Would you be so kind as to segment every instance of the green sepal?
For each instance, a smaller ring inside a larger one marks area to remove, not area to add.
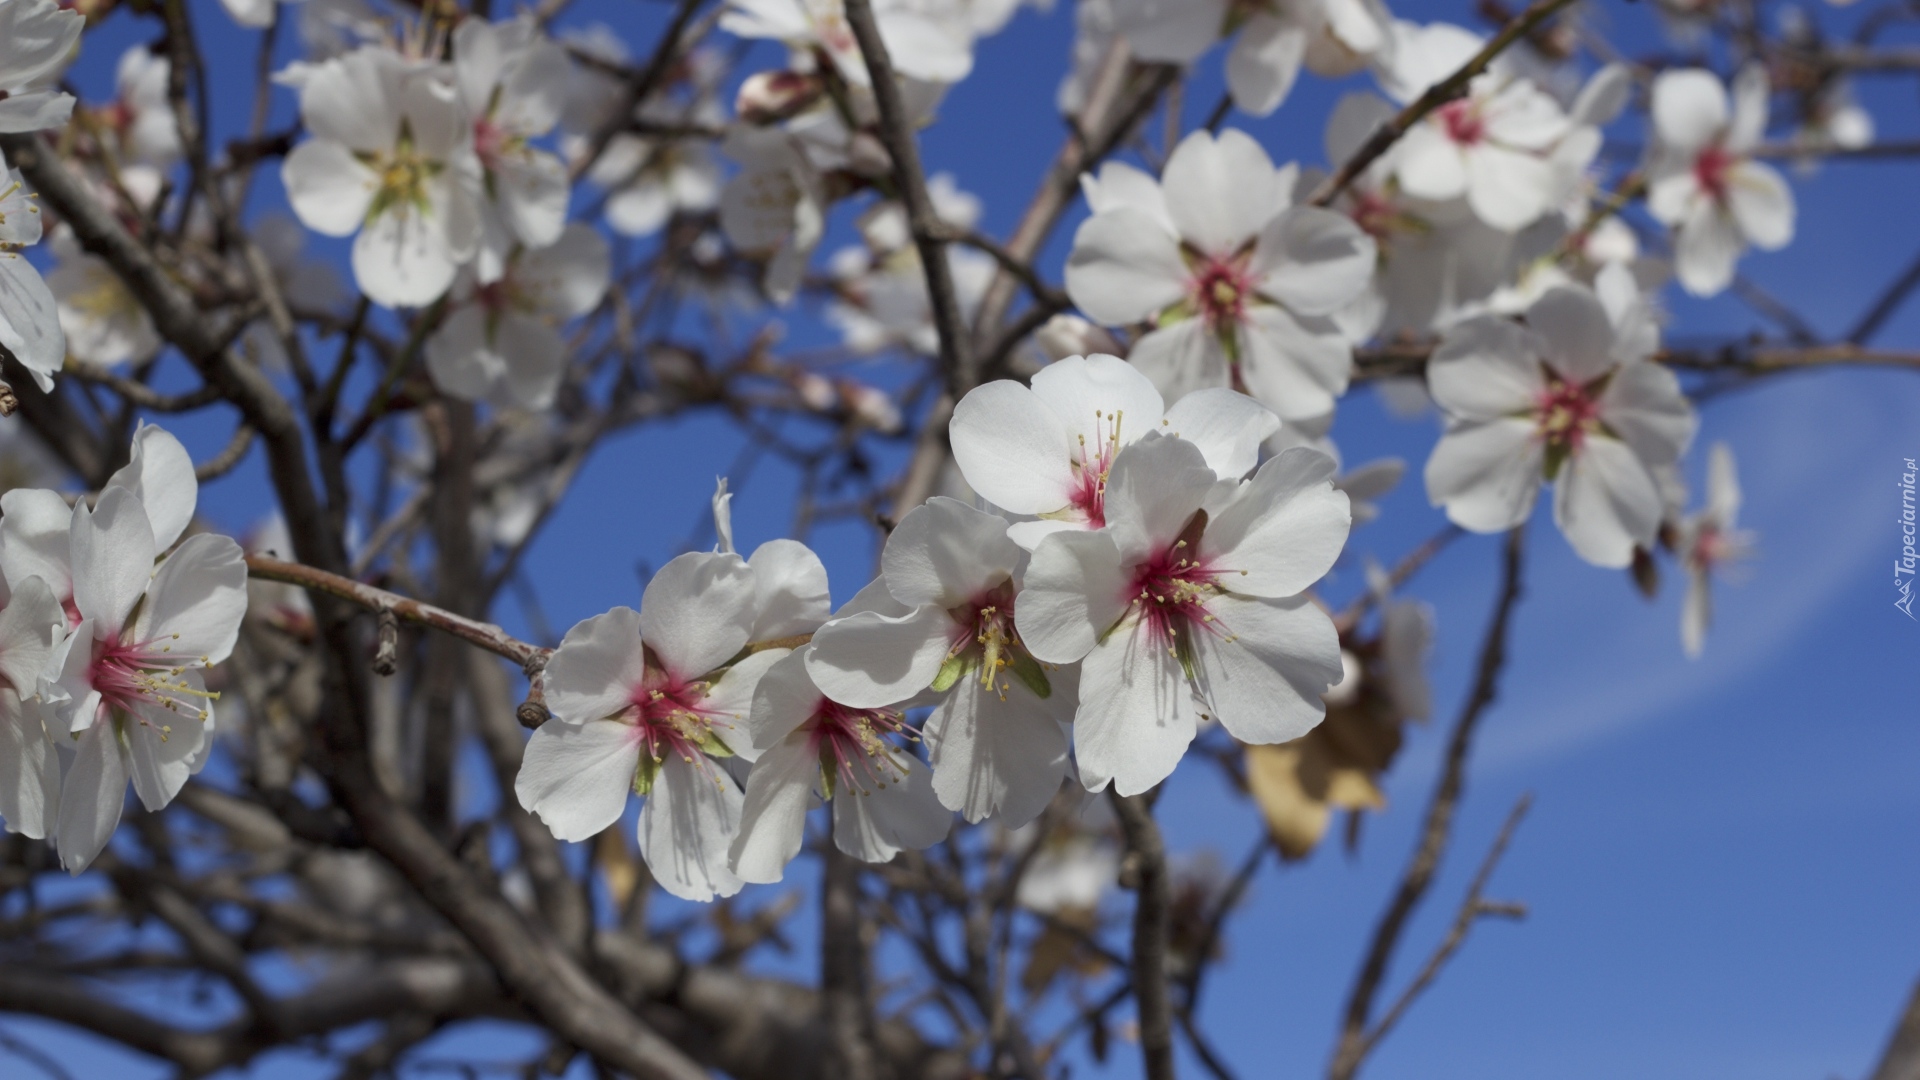
[[[709,756],[718,759],[728,758],[736,756],[735,752],[714,732],[710,728],[696,744],[700,749]]]
[[[936,692],[944,692],[952,687],[974,667],[977,662],[977,650],[971,647],[960,653],[949,657],[943,663],[931,685],[931,689]]]
[[[1549,440],[1545,448],[1544,467],[1544,478],[1549,482],[1555,481],[1561,469],[1571,455],[1570,447],[1564,442]]]
[[[633,781],[632,790],[636,796],[645,796],[649,794],[657,776],[661,763],[643,749],[640,755]]]
[[[829,756],[830,752],[823,743],[820,754],[821,788],[825,799],[830,801],[834,797],[837,779],[837,762],[833,762]]]
[[[1010,667],[1013,673],[1034,695],[1043,700],[1048,699],[1051,695],[1051,685],[1043,667],[1023,648],[1016,648],[1011,651]]]

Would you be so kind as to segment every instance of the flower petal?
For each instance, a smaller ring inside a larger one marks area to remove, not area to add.
[[[1429,389],[1436,403],[1454,417],[1476,421],[1493,420],[1532,410],[1547,386],[1537,359],[1543,346],[1530,332],[1504,319],[1483,315],[1449,327],[1430,359],[1427,374]]]
[[[1200,447],[1208,467],[1220,478],[1242,478],[1258,464],[1260,443],[1280,429],[1280,418],[1251,397],[1225,388],[1209,388],[1190,393],[1179,400],[1166,414],[1167,432]]]
[[[1197,633],[1194,638],[1196,681],[1211,714],[1240,742],[1259,744],[1281,743],[1300,737],[1319,724],[1326,714],[1322,695],[1343,677],[1338,634],[1329,616],[1306,597],[1250,600],[1228,594],[1211,600],[1206,607],[1215,620],[1212,633]]]
[[[1208,256],[1231,256],[1259,233],[1289,203],[1291,192],[1281,190],[1278,174],[1265,150],[1246,133],[1228,128],[1217,137],[1204,129],[1191,133],[1178,144],[1163,170],[1162,185],[1170,212],[1182,238]]]
[[[737,893],[745,883],[727,867],[727,852],[739,829],[743,795],[731,776],[709,763],[704,770],[675,754],[669,754],[659,767],[638,818],[639,849],[655,880],[671,895],[700,903]]]
[[[943,607],[927,603],[900,617],[889,617],[869,611],[830,621],[819,629],[804,652],[807,671],[818,690],[836,702],[856,708],[877,708],[896,704],[932,684],[957,637],[964,636],[967,629],[954,621]]]
[[[755,619],[749,640],[761,642],[813,632],[831,615],[831,606],[827,571],[816,553],[800,542],[782,538],[769,541],[759,546],[748,560],[755,582]]]
[[[754,766],[744,793],[739,829],[728,850],[728,864],[733,873],[746,882],[769,883],[781,881],[785,866],[798,854],[804,839],[806,817],[820,773],[820,763],[806,732],[796,732],[768,748]]]
[[[1127,609],[1129,580],[1113,536],[1103,532],[1060,532],[1046,537],[1035,547],[1016,605],[1016,625],[1023,642],[1036,658],[1049,663],[1067,664],[1080,660]]]
[[[177,438],[157,425],[143,423],[134,436],[129,463],[111,476],[105,486],[126,488],[139,497],[153,530],[156,548],[163,551],[173,546],[190,523],[197,504],[198,483],[191,457]]]
[[[945,610],[962,605],[1009,578],[1022,557],[1022,550],[1007,537],[1007,521],[998,515],[980,511],[949,497],[939,496],[907,512],[887,539],[880,562],[890,590],[901,603],[914,606],[931,604]]]
[[[1351,525],[1349,495],[1332,487],[1337,466],[1329,456],[1305,447],[1292,447],[1266,462],[1249,482],[1239,487],[1224,507],[1211,517],[1201,541],[1201,555],[1207,564],[1232,571],[1220,584],[1234,593],[1259,597],[1288,597],[1302,592],[1330,570],[1345,544]]]
[[[1535,437],[1534,423],[1527,419],[1506,418],[1456,424],[1439,440],[1424,470],[1430,502],[1445,507],[1450,520],[1464,528],[1481,533],[1499,532],[1524,522],[1530,514],[1542,480],[1543,443]]]
[[[570,629],[548,661],[543,676],[544,701],[555,720],[577,725],[612,717],[626,710],[633,702],[633,693],[643,684],[645,673],[640,614],[624,605],[578,623]]]
[[[158,567],[147,590],[147,602],[139,616],[136,636],[160,645],[183,658],[199,658],[207,665],[222,662],[231,654],[247,607],[247,569],[243,550],[232,538],[205,532],[189,538]]]
[[[1161,782],[1174,771],[1196,733],[1200,709],[1178,661],[1162,643],[1155,642],[1141,621],[1131,618],[1090,652],[1082,664],[1079,706],[1073,728],[1076,761],[1082,781],[1090,791],[1100,791],[1111,782],[1122,796],[1139,794]]]
[[[1626,444],[1608,437],[1590,437],[1568,463],[1556,486],[1554,506],[1556,522],[1581,558],[1597,566],[1622,569],[1631,563],[1634,546],[1651,549],[1662,517],[1662,499],[1646,467]]]
[[[1652,91],[1652,114],[1656,135],[1666,146],[1685,151],[1694,151],[1704,147],[1719,136],[1728,123],[1728,102],[1726,93],[1718,77],[1702,68],[1665,71],[1654,79]]]
[[[1167,234],[1148,214],[1129,206],[1092,216],[1078,228],[1065,271],[1066,288],[1075,305],[1097,322],[1115,325],[1141,320],[1181,300],[1187,292],[1189,273],[1175,238]]]
[[[11,689],[0,689],[0,817],[8,831],[36,839],[46,838],[48,825],[56,825],[61,789],[61,773],[58,758],[37,703],[24,701]]]
[[[128,763],[114,723],[96,723],[78,736],[75,756],[63,779],[56,840],[63,867],[73,874],[82,872],[108,844],[121,817],[128,780]]]
[[[974,388],[956,406],[948,429],[954,458],[969,486],[993,504],[1015,514],[1042,514],[1066,507],[1072,482],[1070,436],[1061,418],[1033,391],[1011,380],[996,380]]]
[[[746,646],[755,620],[755,580],[751,568],[738,555],[713,552],[687,552],[668,562],[649,582],[643,594],[640,619],[642,637],[667,670],[680,678],[693,679],[715,670]]]
[[[97,622],[96,631],[103,636],[117,636],[124,627],[127,616],[146,591],[153,568],[155,550],[151,528],[139,499],[124,488],[104,489],[91,513],[81,504],[75,505],[70,530],[75,601],[80,613]]]
[[[1329,315],[1343,308],[1361,295],[1373,277],[1377,261],[1376,243],[1344,215],[1316,207],[1294,207],[1273,220],[1260,233],[1250,270],[1261,278],[1261,291],[1295,312],[1308,315]]]
[[[933,788],[942,805],[974,823],[996,815],[1005,828],[1018,828],[1037,817],[1058,791],[1066,769],[1068,741],[1056,717],[1071,718],[1075,696],[1062,685],[1066,667],[1049,673],[1052,695],[1044,702],[1018,680],[1005,680],[1004,688],[984,687],[977,674],[963,678],[926,720],[923,730],[929,750]]]
[[[642,748],[637,727],[613,720],[595,720],[584,723],[549,723],[537,728],[529,741],[514,788],[521,806],[541,819],[558,839],[572,841],[588,840],[620,819],[633,784]]]
[[[1296,316],[1277,306],[1255,305],[1243,329],[1241,377],[1250,393],[1286,421],[1323,415],[1332,410],[1337,397],[1347,389],[1352,369],[1352,345],[1329,318]]]

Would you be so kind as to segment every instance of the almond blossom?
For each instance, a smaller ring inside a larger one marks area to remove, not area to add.
[[[366,46],[306,71],[300,89],[301,115],[312,137],[296,147],[283,164],[282,177],[294,212],[308,228],[329,236],[355,236],[351,260],[357,284],[372,301],[391,307],[422,306],[440,297],[453,282],[457,268],[475,255],[482,238],[482,217],[473,179],[473,123],[461,106],[457,90],[432,71],[412,69],[402,57],[382,47]]]
[[[1709,453],[1705,505],[1681,522],[1676,545],[1688,579],[1688,589],[1683,602],[1681,628],[1683,646],[1688,657],[1697,658],[1703,650],[1706,633],[1712,621],[1711,577],[1751,556],[1754,546],[1754,533],[1737,528],[1737,517],[1742,499],[1733,453],[1724,443],[1715,443]]]
[[[744,167],[726,186],[720,202],[720,222],[729,240],[745,254],[767,260],[762,287],[779,304],[792,300],[814,249],[824,235],[827,201],[822,177],[797,140],[782,129],[735,128],[728,138],[724,150]]]
[[[76,99],[52,85],[73,54],[86,21],[79,12],[64,9],[52,0],[0,0],[0,133],[22,133],[63,126],[70,116]]]
[[[768,671],[757,690],[747,726],[756,760],[747,784],[738,833],[728,851],[728,866],[745,882],[770,883],[782,880],[786,866],[803,846],[806,815],[817,793],[831,804],[834,843],[841,852],[866,862],[886,862],[903,849],[924,849],[947,837],[953,818],[934,792],[928,767],[898,740],[913,737],[904,715],[905,702],[863,709],[833,700],[812,681],[804,650],[784,657]],[[839,613],[844,616],[866,608],[861,598],[885,587],[876,582]]]
[[[1697,420],[1673,373],[1649,360],[1657,344],[1654,327],[1628,271],[1615,265],[1602,274],[1598,295],[1576,284],[1551,289],[1527,310],[1525,327],[1490,315],[1460,323],[1445,334],[1428,365],[1429,388],[1450,423],[1425,467],[1429,498],[1457,525],[1476,532],[1501,532],[1527,520],[1542,482],[1555,483],[1555,520],[1580,557],[1598,566],[1626,567],[1636,546],[1650,549],[1662,516],[1662,500],[1650,470],[1675,462],[1690,440]]]
[[[1251,116],[1269,116],[1285,101],[1302,67],[1327,77],[1350,74],[1391,44],[1389,13],[1376,0],[1250,0],[1118,0],[1115,21],[1142,60],[1186,64],[1200,57],[1226,29],[1239,31],[1226,59],[1225,74],[1234,105]]]
[[[629,791],[645,798],[639,818],[639,847],[656,880],[673,895],[700,901],[736,894],[743,882],[726,865],[726,852],[741,823],[741,790],[723,760],[759,756],[744,725],[757,684],[789,650],[775,647],[740,656],[766,611],[812,603],[825,572],[781,546],[767,545],[749,562],[732,553],[686,553],[670,561],[647,585],[639,612],[623,607],[575,625],[549,660],[543,683],[552,719],[533,733],[516,784],[516,796],[562,840],[588,840],[621,818]]]
[[[1001,509],[1039,519],[1014,523],[1007,532],[1014,542],[1031,551],[1046,534],[1063,529],[1096,529],[1104,526],[1105,484],[1119,450],[1152,432],[1177,435],[1199,446],[1214,473],[1236,479],[1249,473],[1258,462],[1261,441],[1280,428],[1279,418],[1248,396],[1219,387],[1189,393],[1168,409],[1152,383],[1133,366],[1111,355],[1060,359],[1035,374],[1029,387],[1008,379],[976,386],[955,408],[949,429],[954,459],[972,489]]]
[[[1768,84],[1764,69],[1753,66],[1743,69],[1734,81],[1731,109],[1726,91],[1713,73],[1696,68],[1664,72],[1654,81],[1652,111],[1656,144],[1648,169],[1648,211],[1674,231],[1675,272],[1683,288],[1694,295],[1714,295],[1731,284],[1737,259],[1748,245],[1775,251],[1792,241],[1796,211],[1791,191],[1777,170],[1751,158],[1766,132]]]
[[[116,70],[116,97],[109,105],[89,109],[96,126],[110,140],[119,183],[140,206],[150,205],[159,194],[167,171],[182,159],[183,146],[168,91],[171,69],[170,59],[156,55],[141,45],[125,51]]]
[[[0,817],[8,831],[39,839],[57,819],[61,776],[54,740],[45,723],[46,706],[40,701],[46,669],[67,627],[63,611],[48,584],[38,577],[0,580]]]
[[[1325,715],[1320,696],[1342,676],[1338,637],[1331,620],[1305,592],[1334,565],[1351,527],[1347,495],[1333,489],[1334,462],[1316,451],[1295,447],[1267,461],[1247,483],[1220,482],[1197,445],[1157,434],[1125,448],[1116,457],[1108,480],[1105,528],[1095,532],[1056,532],[1039,543],[1028,569],[1016,626],[1034,657],[1049,663],[1082,662],[1079,707],[1074,720],[1075,759],[1086,787],[1098,791],[1111,783],[1122,796],[1147,791],[1173,772],[1203,720],[1216,720],[1243,743],[1277,743],[1300,737]]]
[[[63,866],[78,874],[104,849],[120,817],[128,780],[149,812],[166,807],[211,749],[216,693],[205,690],[202,670],[226,659],[235,644],[247,602],[245,561],[239,545],[229,537],[203,533],[189,538],[155,567],[155,556],[162,550],[140,495],[126,487],[109,486],[91,511],[83,501],[75,506],[70,533],[75,608],[81,619],[54,656],[55,683],[65,699],[53,707],[60,729],[75,735],[75,756],[64,778],[56,838]]]
[[[1009,538],[1006,520],[943,496],[910,510],[888,538],[881,558],[884,595],[874,592],[875,607],[830,621],[816,633],[804,659],[810,679],[831,700],[852,708],[883,708],[932,688],[941,698],[924,725],[934,791],[942,805],[975,823],[995,814],[1010,828],[1036,818],[1058,790],[1067,764],[1067,740],[1061,726],[1072,718],[1074,702],[1071,672],[1043,666],[1025,649],[1015,625],[1024,552]]]
[[[1376,245],[1344,215],[1313,207],[1290,207],[1294,168],[1276,170],[1263,149],[1243,132],[1198,132],[1179,143],[1159,183],[1126,166],[1108,165],[1087,192],[1095,214],[1078,229],[1066,271],[1066,287],[1075,304],[1097,321],[1114,324],[1148,321],[1156,327],[1136,343],[1130,356],[1169,400],[1206,387],[1232,387],[1250,394],[1285,419],[1324,414],[1348,385],[1352,348],[1330,317],[1358,297],[1373,272]]]
[[[541,409],[550,405],[563,376],[570,349],[557,327],[592,311],[606,294],[611,272],[611,254],[605,238],[588,226],[569,225],[557,242],[539,250],[518,249],[510,254],[497,280],[482,284],[474,271],[463,271],[453,290],[453,304],[444,322],[427,341],[425,354],[429,371],[439,389],[461,399]]]
[[[779,40],[792,50],[803,68],[818,56],[848,83],[862,88],[871,84],[864,59],[846,17],[842,0],[730,0],[719,25],[737,37]],[[875,20],[895,70],[905,77],[931,82],[952,83],[965,79],[972,67],[973,28],[967,15],[947,5],[932,5],[909,0],[877,0],[873,4]]]
[[[57,230],[49,246],[57,262],[46,278],[46,286],[55,300],[58,324],[64,337],[66,353],[79,363],[100,369],[147,361],[158,353],[163,343],[149,313],[105,261],[85,252],[64,228]]]
[[[71,542],[73,508],[62,494],[54,490],[18,488],[0,494],[0,574],[9,581],[39,578],[48,585],[57,604],[64,610],[68,627],[77,625],[83,617],[75,601],[75,586]],[[156,550],[165,551],[178,541],[190,524],[198,502],[198,484],[190,454],[172,434],[155,425],[143,424],[132,438],[129,463],[111,475],[103,489],[125,488],[143,502]]]
[[[43,392],[53,389],[53,376],[64,364],[67,345],[58,312],[58,301],[36,268],[18,251],[41,241],[44,221],[19,172],[10,168],[0,155],[0,343],[30,372]]]
[[[1496,59],[1488,71],[1472,80],[1465,96],[1440,106],[1407,132],[1397,151],[1395,173],[1407,194],[1435,202],[1464,197],[1480,220],[1497,229],[1511,232],[1531,224],[1562,198],[1598,147],[1597,135],[1582,138],[1589,151],[1571,164],[1555,160],[1554,150],[1575,134],[1575,126],[1552,97]],[[1479,36],[1449,24],[1395,24],[1396,44],[1382,75],[1383,88],[1405,105],[1461,67],[1483,47]]]
[[[478,18],[463,21],[453,32],[454,77],[466,115],[471,117],[473,154],[480,167],[484,229],[476,269],[481,283],[490,283],[504,273],[504,263],[516,245],[538,250],[557,242],[565,225],[570,195],[568,169],[556,154],[532,146],[529,141],[549,134],[559,121],[568,91],[569,61],[562,47],[545,37],[529,14],[494,25]]]

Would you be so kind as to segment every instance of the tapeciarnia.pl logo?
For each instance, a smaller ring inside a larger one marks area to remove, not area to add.
[[[1894,605],[1911,619],[1916,619],[1913,609],[1914,595],[1912,591],[1916,572],[1916,474],[1920,472],[1915,459],[1906,458],[1900,481],[1902,507],[1900,522],[1902,537],[1902,553],[1895,563],[1895,583],[1898,596]]]

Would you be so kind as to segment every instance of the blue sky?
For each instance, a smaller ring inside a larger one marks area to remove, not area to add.
[[[1920,454],[1920,380],[1910,372],[1850,371],[1778,378],[1710,402],[1687,471],[1697,485],[1707,444],[1722,439],[1735,449],[1760,550],[1743,583],[1718,589],[1718,622],[1700,661],[1680,655],[1676,570],[1655,602],[1642,601],[1623,576],[1579,563],[1542,514],[1531,532],[1528,583],[1501,698],[1484,723],[1455,848],[1395,970],[1396,987],[1440,934],[1481,853],[1520,792],[1537,800],[1490,891],[1530,905],[1525,923],[1484,923],[1441,981],[1382,1048],[1367,1075],[1378,1078],[1793,1078],[1863,1075],[1920,970],[1920,683],[1920,627],[1892,608],[1889,563],[1897,553],[1900,461]],[[1324,1068],[1338,1010],[1368,932],[1408,854],[1445,725],[1457,709],[1490,604],[1498,540],[1472,537],[1455,544],[1408,589],[1437,609],[1436,725],[1414,734],[1389,783],[1390,811],[1370,821],[1356,858],[1330,847],[1298,867],[1265,866],[1227,937],[1228,960],[1209,988],[1203,1020],[1242,1078],[1304,1075]],[[657,566],[678,551],[740,439],[712,422],[692,419],[637,432],[603,449],[527,564],[556,628],[639,596],[638,564]],[[985,199],[988,231],[1008,230],[1062,135],[1050,103],[1072,29],[1066,3],[1049,17],[1027,14],[981,47],[975,75],[952,94],[925,141],[927,161]],[[1920,160],[1835,165],[1797,181],[1800,234],[1787,252],[1748,259],[1742,269],[1830,333],[1848,326],[1920,245],[1908,205]],[[1350,463],[1394,453],[1413,463],[1413,480],[1386,500],[1383,519],[1355,533],[1351,553],[1391,561],[1440,525],[1416,479],[1436,432],[1433,419],[1394,420],[1363,392],[1346,404],[1335,432]],[[1258,829],[1253,811],[1207,768],[1189,765],[1161,803],[1172,843],[1237,860]],[[1233,118],[1284,160],[1319,161],[1320,126],[1342,86],[1308,79],[1272,119]],[[783,534],[791,512],[793,473],[768,463],[735,503],[743,545]],[[205,492],[202,512],[237,530],[268,505],[258,458]],[[849,526],[815,535],[842,599],[863,583],[873,555],[865,534]],[[105,96],[118,44],[158,36],[121,14],[90,49],[75,79],[94,98]],[[1689,302],[1668,291],[1681,334],[1742,332],[1755,324],[1733,301]],[[1864,86],[1884,139],[1917,135],[1911,84]],[[33,1023],[5,1022],[71,1054],[77,1075],[140,1075],[123,1061]],[[650,42],[658,5],[582,4],[574,20],[608,19],[637,45]],[[1655,41],[1647,4],[1609,4],[1601,15],[1632,50]],[[1920,303],[1889,324],[1881,345],[1920,348]],[[1405,16],[1472,21],[1466,3],[1395,5]],[[182,428],[197,449],[216,448],[228,431],[217,417]],[[242,43],[210,0],[194,9],[221,42]],[[1218,75],[1203,74],[1188,97],[1198,115],[1217,97]],[[300,1062],[276,1057],[255,1069],[261,1077],[310,1075]],[[1137,1076],[1136,1060],[1121,1052],[1102,1075]],[[1043,260],[1056,275],[1072,222]],[[796,338],[819,333],[808,313],[791,315]],[[1359,562],[1348,562],[1335,589],[1351,588]],[[499,1033],[466,1044],[506,1049]],[[243,81],[248,60],[219,77]]]

